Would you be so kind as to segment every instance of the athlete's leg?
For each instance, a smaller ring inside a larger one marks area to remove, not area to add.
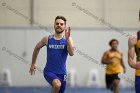
[[[59,79],[54,79],[52,83],[52,93],[64,93],[66,85],[66,79],[67,75],[57,74],[56,74]]]
[[[135,79],[135,89],[136,93],[140,93],[140,76],[136,76]]]
[[[61,85],[61,83],[59,79],[54,79],[52,82],[52,93],[58,93],[60,89]]]
[[[51,72],[44,72],[44,76],[45,78],[52,87],[52,91],[51,89],[52,93],[58,93],[59,89],[60,91],[61,83],[59,77],[55,74]]]
[[[113,81],[112,80],[112,75],[107,75],[107,73],[105,77],[106,79],[106,88],[109,89],[110,89]]]
[[[58,76],[61,83],[61,85],[60,89],[58,93],[64,93],[66,85],[66,83],[67,75],[61,74],[57,74],[57,76]]]
[[[113,89],[114,93],[119,93],[119,84],[120,80],[119,79],[115,79],[113,82]]]
[[[66,85],[66,81],[62,81],[61,83],[61,87],[60,88],[59,93],[64,93]]]

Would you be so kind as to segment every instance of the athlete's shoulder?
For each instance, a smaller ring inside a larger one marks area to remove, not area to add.
[[[129,40],[132,40],[137,39],[137,32],[133,33],[133,34],[129,36]]]
[[[72,37],[70,37],[68,38],[70,42],[74,42],[73,41]],[[62,39],[67,40],[65,36],[62,37],[64,38]]]
[[[118,54],[123,55],[123,53],[118,50],[117,53],[120,53]]]
[[[54,38],[54,35],[50,35],[49,34],[48,39],[50,39]]]
[[[66,37],[64,36],[62,37],[66,39]],[[72,39],[72,37],[69,37],[69,39]]]
[[[103,53],[107,55],[110,53],[110,50],[107,50]]]
[[[48,36],[44,36],[41,41],[43,42],[41,43],[47,44],[48,42]]]
[[[48,36],[45,36],[41,39],[46,40],[48,39]]]
[[[72,37],[69,37],[70,40],[73,40]]]

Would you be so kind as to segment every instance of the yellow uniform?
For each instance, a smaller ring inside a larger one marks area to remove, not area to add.
[[[124,71],[123,70],[123,69],[121,65],[122,58],[122,54],[121,53],[117,51],[118,52],[109,52],[107,56],[107,60],[113,62],[112,64],[107,64],[106,73],[107,74],[116,74]]]
[[[137,57],[137,61],[140,61],[140,37],[138,33],[138,37],[136,38],[138,38],[137,43],[135,47],[135,49]],[[140,69],[136,69],[136,76],[140,76]]]

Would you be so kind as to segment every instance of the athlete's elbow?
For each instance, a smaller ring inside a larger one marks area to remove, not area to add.
[[[129,60],[128,59],[128,64],[130,67],[135,69],[136,68],[134,64]]]
[[[100,63],[105,64],[107,64],[103,61]]]
[[[105,62],[102,58],[101,63],[104,64],[105,64]]]
[[[70,56],[74,56],[74,54],[69,54]]]
[[[105,62],[101,61],[102,64],[105,64],[103,63]]]
[[[68,54],[71,56],[74,56],[74,52]]]
[[[134,69],[135,69],[135,66],[131,64],[129,64],[130,67]]]
[[[74,49],[70,50],[69,51],[69,55],[72,56],[74,55]]]

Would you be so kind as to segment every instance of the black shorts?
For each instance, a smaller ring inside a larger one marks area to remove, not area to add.
[[[117,75],[120,73],[115,73],[117,74],[113,74],[109,75],[111,74],[106,74],[106,88],[109,89],[115,79],[120,80],[119,76]]]

